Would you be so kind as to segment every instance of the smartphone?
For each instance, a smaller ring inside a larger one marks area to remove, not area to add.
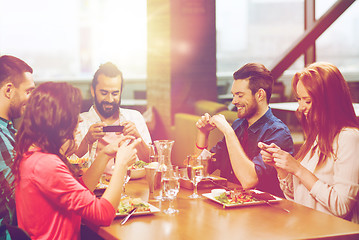
[[[116,125],[111,125],[107,126],[104,126],[103,128],[103,132],[122,132],[124,128],[124,126]]]

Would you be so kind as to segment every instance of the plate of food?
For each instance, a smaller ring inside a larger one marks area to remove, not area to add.
[[[272,203],[275,202],[281,201],[282,199],[273,195],[257,190],[233,190],[231,191],[226,191],[218,193],[219,192],[214,192],[202,194],[205,197],[219,204],[223,205],[223,208],[228,207],[235,207],[248,206],[264,204],[268,202]]]
[[[141,160],[139,160],[137,161],[128,168],[131,170],[130,179],[136,179],[143,178],[145,176],[146,172],[144,167],[149,163],[147,163]]]
[[[78,158],[77,156],[73,155],[67,158],[71,165],[72,164],[78,172],[79,176],[82,176],[87,169],[88,169],[88,165],[89,159],[87,158]]]
[[[133,215],[146,215],[153,214],[157,212],[160,212],[160,209],[148,203],[143,201],[142,199],[138,198],[124,197],[126,198],[121,199],[116,215],[118,217],[123,217],[127,216],[130,211],[134,208],[136,207],[137,209]]]
[[[88,164],[86,163],[90,160],[87,158],[81,158],[75,156],[75,155],[71,155],[73,156],[67,158],[69,162],[73,165],[80,167],[83,167],[84,164]]]

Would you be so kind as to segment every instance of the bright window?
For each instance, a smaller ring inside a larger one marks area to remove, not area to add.
[[[42,80],[63,80],[90,79],[100,64],[112,60],[124,73],[126,78],[139,78],[144,79],[146,75],[147,53],[147,0],[130,1],[126,0],[67,0],[55,1],[33,0],[18,0],[14,1],[0,0],[0,54],[8,54],[17,56],[30,64],[34,69],[36,78]],[[217,62],[217,76],[231,76],[233,72],[246,63],[254,61],[263,63],[270,69],[276,61],[298,38],[304,32],[304,0],[225,0],[216,2]],[[331,62],[338,66],[343,72],[358,72],[359,58],[359,34],[357,30],[359,25],[359,3],[355,2],[317,41],[317,60]],[[336,0],[316,0],[316,14],[318,18],[330,7],[334,4]],[[305,66],[301,56],[290,68],[286,73],[291,74]]]
[[[231,76],[233,72],[246,63],[254,61],[262,63],[270,69],[275,62],[304,32],[304,0],[248,0],[244,1],[232,0],[225,1],[216,1],[217,52],[217,74],[219,77],[224,76]],[[359,30],[359,2],[354,2],[343,14],[340,18],[329,27],[316,41],[317,61],[325,61],[330,62],[338,66],[343,73],[352,73],[359,74]],[[316,18],[319,19],[337,0],[316,0]],[[284,74],[290,75],[304,67],[304,59],[302,55]]]
[[[240,67],[249,62],[259,62],[270,68],[271,68],[275,60],[290,47],[293,43],[304,31],[304,0],[250,0],[244,1],[230,0],[224,1],[216,1],[216,16],[217,38],[217,76],[223,76],[230,75]],[[295,69],[301,69],[304,65],[303,61],[296,61],[291,67]]]
[[[348,79],[352,73],[356,74],[356,81],[358,81],[359,69],[359,2],[355,1],[330,27],[330,28],[319,37],[316,42],[317,61],[324,61],[332,63],[338,67],[343,73],[347,73],[347,81],[352,79]],[[335,3],[335,0],[316,0],[316,14],[317,18],[321,17],[323,13]]]
[[[16,56],[24,60],[34,68],[34,74],[37,79],[44,80],[63,80],[90,79],[100,64],[109,61],[114,62],[123,72],[125,77],[143,78],[146,76],[147,26],[146,17],[147,19],[146,0],[129,1],[125,0],[80,0],[76,1],[70,0],[53,1],[35,0],[22,0],[16,1],[0,0],[0,55],[7,54]]]

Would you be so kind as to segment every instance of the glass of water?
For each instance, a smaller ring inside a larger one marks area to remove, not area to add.
[[[127,197],[125,190],[125,187],[129,180],[130,180],[131,176],[131,170],[129,169],[127,169],[126,175],[124,177],[124,182],[122,187],[122,191],[121,198]]]
[[[167,168],[163,173],[161,183],[162,181],[162,188],[164,193],[169,200],[169,205],[168,209],[164,210],[164,213],[169,214],[173,214],[179,212],[179,210],[175,209],[173,205],[173,201],[176,197],[179,191],[180,187],[179,178],[178,167],[170,167],[172,168]]]
[[[192,160],[190,164],[191,165],[187,165],[187,172],[188,176],[192,183],[193,183],[194,187],[192,195],[189,196],[189,198],[195,199],[200,198],[200,195],[198,195],[197,188],[199,182],[203,179],[204,175],[204,167],[202,164],[202,163],[201,159],[195,159],[197,158],[193,159]]]

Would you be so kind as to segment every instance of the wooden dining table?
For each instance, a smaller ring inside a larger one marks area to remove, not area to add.
[[[182,239],[207,239],[273,239],[277,240],[284,239],[359,239],[359,225],[325,213],[320,212],[284,199],[272,204],[275,207],[265,204],[225,208],[220,204],[202,196],[199,200],[187,198],[193,191],[182,187],[174,202],[174,207],[180,211],[176,214],[168,215],[162,212],[168,208],[168,201],[151,201],[146,178],[134,180],[130,180],[126,187],[126,194],[134,198],[140,198],[158,208],[160,212],[146,215],[132,216],[124,225],[120,225],[122,218],[115,218],[111,225],[106,227],[101,227],[88,224],[87,226],[104,239],[121,239],[132,240],[144,239],[153,240],[169,239],[173,240]],[[211,192],[211,188],[198,189],[199,194]],[[228,183],[229,187],[233,188],[237,185]],[[285,212],[280,208],[285,208],[291,212]],[[217,185],[212,188],[219,188]]]

